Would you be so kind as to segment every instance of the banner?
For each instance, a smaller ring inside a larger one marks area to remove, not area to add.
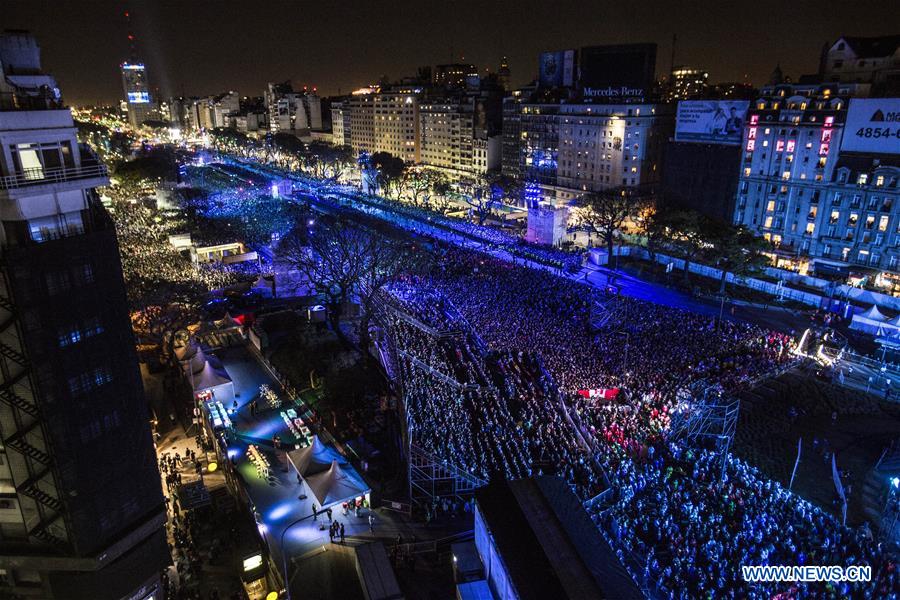
[[[578,394],[585,398],[596,399],[602,399],[611,400],[616,398],[620,392],[620,388],[596,388],[594,389],[584,389],[578,390]]]
[[[835,487],[839,497],[845,501],[845,497],[843,488],[838,472],[836,465],[836,454],[832,454],[832,474]]]
[[[731,145],[741,145],[744,125],[749,105],[749,101],[711,100],[709,101],[683,101],[678,103],[675,136],[676,142],[698,142]]]
[[[797,455],[794,467],[791,476],[789,484],[788,489],[791,490],[799,464],[801,458],[802,444],[802,436],[798,441]]]
[[[841,150],[851,152],[863,152],[881,154],[900,154],[900,98],[852,98],[850,102],[841,143]]]

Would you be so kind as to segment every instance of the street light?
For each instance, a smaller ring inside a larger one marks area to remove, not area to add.
[[[290,580],[288,571],[287,554],[284,547],[284,539],[285,535],[289,529],[301,521],[309,517],[309,514],[298,518],[285,527],[280,536],[280,546],[282,554],[282,559],[286,594],[288,600],[291,600],[290,584]]]

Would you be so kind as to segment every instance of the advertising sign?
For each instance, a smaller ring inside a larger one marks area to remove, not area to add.
[[[581,48],[578,61],[579,71],[579,82],[583,97],[614,102],[630,99],[646,97],[652,88],[655,77],[656,44],[625,44],[621,45],[593,46]]]
[[[853,98],[850,102],[841,143],[841,151],[860,152],[882,154],[900,154],[900,98]]]
[[[128,102],[132,104],[136,104],[149,103],[150,101],[149,92],[128,92],[127,94]]]
[[[741,145],[743,129],[749,102],[744,100],[735,101],[717,100],[709,101],[683,101],[678,103],[678,107],[676,123],[675,140],[679,142],[694,142],[713,143],[729,145]]]
[[[570,87],[574,84],[575,66],[575,50],[563,50],[565,51],[547,52],[540,54],[540,85],[544,87]]]

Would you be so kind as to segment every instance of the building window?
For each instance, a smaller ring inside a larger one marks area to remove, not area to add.
[[[110,371],[107,367],[100,367],[68,379],[69,392],[77,396],[98,388],[108,383],[112,380],[112,375]]]

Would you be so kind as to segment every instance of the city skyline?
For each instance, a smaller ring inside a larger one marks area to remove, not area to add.
[[[711,82],[740,81],[763,84],[777,63],[791,78],[817,71],[819,47],[843,34],[867,36],[890,34],[889,2],[870,1],[823,11],[821,3],[778,4],[765,1],[753,19],[732,19],[730,7],[697,2],[664,18],[656,19],[664,5],[655,1],[597,9],[586,2],[571,2],[560,5],[495,2],[488,7],[463,1],[446,8],[403,2],[387,8],[363,3],[344,3],[339,12],[329,5],[299,6],[290,2],[278,3],[256,13],[231,0],[215,4],[162,2],[153,3],[97,1],[84,5],[57,5],[47,2],[15,2],[5,8],[5,27],[32,30],[41,41],[44,64],[57,75],[70,105],[111,103],[122,97],[118,66],[130,56],[125,10],[131,11],[139,56],[147,65],[152,86],[164,98],[180,95],[202,95],[233,89],[244,95],[260,95],[267,81],[291,80],[300,85],[316,86],[322,95],[345,93],[385,76],[394,79],[415,73],[416,67],[462,60],[496,72],[501,56],[508,55],[515,87],[527,83],[537,74],[537,55],[542,51],[609,43],[653,42],[658,44],[656,74],[663,77],[671,67],[673,34],[678,35],[675,62],[709,70]]]

